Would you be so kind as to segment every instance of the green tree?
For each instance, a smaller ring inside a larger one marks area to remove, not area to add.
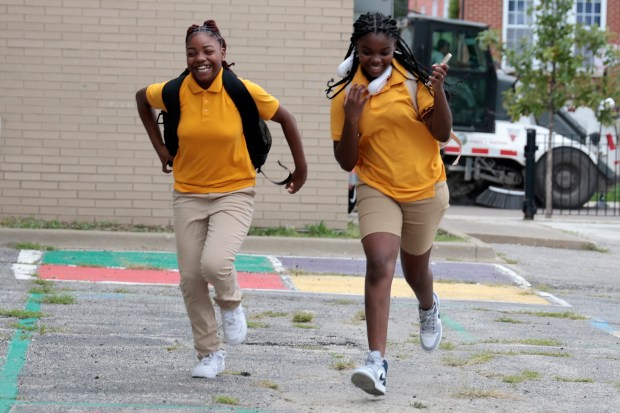
[[[552,146],[554,131],[553,114],[566,105],[590,107],[602,123],[610,124],[613,118],[611,109],[597,110],[602,100],[609,97],[618,100],[618,71],[620,56],[617,48],[612,43],[614,34],[595,26],[588,27],[572,22],[569,18],[574,6],[574,0],[539,0],[532,11],[534,22],[531,35],[521,39],[521,43],[515,48],[508,48],[500,42],[494,41],[497,37],[495,33],[490,32],[481,37],[482,41],[492,45],[504,56],[507,66],[513,68],[518,81],[514,89],[504,93],[504,106],[513,120],[530,115],[538,117],[547,111],[549,120],[549,133],[547,145],[545,179],[545,217],[552,217],[552,175],[553,155]],[[593,62],[599,58],[609,75],[596,79]]]
[[[461,2],[458,0],[450,0],[448,7],[448,17],[452,19],[458,19],[459,17],[460,7],[459,3]]]

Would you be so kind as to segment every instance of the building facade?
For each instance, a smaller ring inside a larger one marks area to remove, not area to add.
[[[171,225],[172,176],[162,174],[160,164],[136,111],[135,92],[148,84],[172,79],[185,69],[184,36],[189,25],[211,19],[216,21],[228,43],[227,62],[234,62],[235,73],[261,85],[294,114],[302,134],[309,167],[308,181],[298,194],[292,195],[258,175],[254,226],[302,226],[322,222],[333,228],[346,228],[348,174],[340,169],[334,158],[329,129],[329,101],[325,96],[326,82],[332,78],[348,47],[354,6],[353,0],[104,0],[0,0],[0,217],[33,217],[52,220],[154,225]],[[276,180],[281,174],[277,159],[292,167],[292,159],[278,124],[269,123],[275,141],[264,171]]]

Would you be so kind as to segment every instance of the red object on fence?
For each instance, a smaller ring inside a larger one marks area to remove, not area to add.
[[[616,148],[616,143],[614,143],[613,137],[611,133],[609,133],[605,136],[607,137],[608,146],[610,150],[615,150]]]

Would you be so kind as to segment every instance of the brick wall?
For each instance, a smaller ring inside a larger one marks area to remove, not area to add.
[[[352,25],[353,0],[121,0],[1,0],[0,5],[0,211],[0,216],[31,216],[47,219],[165,225],[171,224],[171,177],[161,173],[159,162],[137,114],[134,97],[136,90],[153,82],[169,80],[185,68],[184,35],[189,24],[215,19],[228,43],[227,61],[236,63],[234,71],[264,87],[295,115],[302,134],[309,166],[309,176],[305,187],[295,196],[258,177],[254,225],[263,226],[314,224],[323,221],[330,227],[341,228],[347,225],[347,174],[339,169],[333,157],[329,128],[329,102],[324,96],[324,90],[346,50]],[[275,142],[265,171],[279,177],[278,158],[292,166],[292,159],[278,124],[270,123]]]
[[[484,0],[461,0],[460,11],[462,19],[472,21],[488,24],[491,28],[501,30],[502,26],[503,2],[502,0],[496,0],[492,1]]]

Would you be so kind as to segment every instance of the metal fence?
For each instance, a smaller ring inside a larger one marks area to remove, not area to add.
[[[536,164],[534,169],[535,177],[535,192],[539,213],[545,209],[546,166],[550,158],[552,167],[551,176],[552,188],[551,192],[553,215],[599,215],[620,216],[620,159],[617,133],[594,133],[587,136],[565,135],[553,135],[553,142],[549,142],[549,136],[540,134],[536,135]]]

